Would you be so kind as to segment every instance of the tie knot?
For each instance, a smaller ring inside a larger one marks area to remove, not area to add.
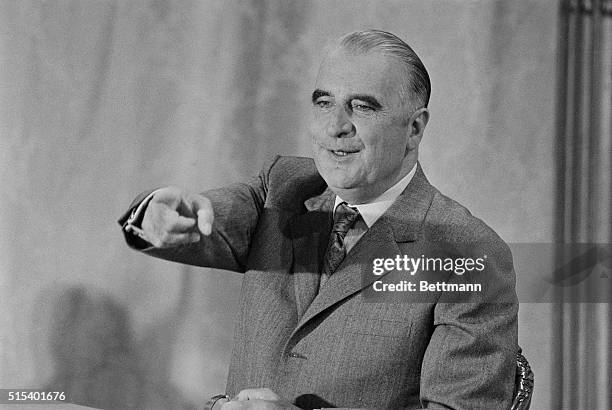
[[[341,202],[337,207],[335,211],[334,220],[333,232],[345,234],[353,227],[359,215],[358,209],[349,207],[346,202]]]

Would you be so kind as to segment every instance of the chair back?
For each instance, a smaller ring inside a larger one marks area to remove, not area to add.
[[[510,410],[528,410],[530,406],[534,385],[534,374],[527,360],[522,353],[522,349],[519,348],[517,355],[517,364],[515,380],[515,387],[513,403]]]

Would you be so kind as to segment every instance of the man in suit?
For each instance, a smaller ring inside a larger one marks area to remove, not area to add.
[[[255,179],[197,195],[171,187],[141,194],[120,221],[130,245],[154,256],[189,264],[220,268],[244,273],[239,313],[226,392],[233,400],[219,399],[214,408],[291,408],[300,407],[504,409],[510,406],[514,381],[517,344],[517,306],[511,254],[503,241],[481,221],[429,184],[418,162],[418,148],[429,118],[430,79],[420,59],[408,45],[390,33],[374,30],[347,34],[333,44],[321,65],[312,96],[313,118],[311,130],[314,158],[275,157]],[[396,292],[400,283],[427,281],[435,289]],[[408,263],[407,258],[448,262],[456,268],[433,268]],[[456,292],[438,284],[482,284],[481,291]]]

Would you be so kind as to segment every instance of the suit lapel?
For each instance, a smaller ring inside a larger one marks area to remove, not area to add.
[[[391,206],[381,217],[380,220],[385,221],[392,228],[394,237],[397,242],[410,242],[418,239],[422,233],[424,221],[433,199],[434,195],[437,191],[427,180],[419,163],[418,162],[416,172],[413,178],[404,191]]]
[[[298,319],[302,316],[317,294],[320,280],[320,268],[326,248],[332,223],[332,212],[335,195],[327,189],[324,193],[305,202],[307,212],[297,216],[290,222],[294,257],[293,275]]]
[[[380,277],[372,277],[372,263],[373,257],[380,258],[394,258],[399,252],[399,247],[394,239],[392,230],[383,220],[380,224],[378,220],[364,235],[351,250],[335,272],[328,280],[314,299],[298,323],[298,329],[321,312],[338,302],[350,296],[368,286]]]

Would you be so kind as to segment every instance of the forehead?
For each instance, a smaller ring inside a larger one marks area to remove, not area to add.
[[[380,52],[372,52],[360,54],[356,54],[337,47],[329,53],[322,62],[319,71],[316,82],[316,88],[328,91],[335,95],[354,94],[369,94],[385,99],[393,99],[400,98],[400,94],[404,73],[401,63],[392,57]]]

